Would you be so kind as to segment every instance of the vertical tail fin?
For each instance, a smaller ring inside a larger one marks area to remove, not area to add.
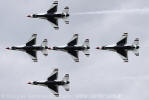
[[[135,47],[134,51],[133,51],[136,56],[139,56],[139,38],[136,38],[134,41],[133,46],[135,46]]]
[[[44,48],[41,52],[44,54],[42,55],[48,56],[48,50],[46,48],[48,48],[48,40],[46,39],[44,39],[41,45],[41,46],[45,48],[45,49]]]
[[[65,86],[64,84],[63,86],[66,91],[68,91],[70,90],[69,79],[69,74],[65,74],[64,78],[61,80],[65,82]]]
[[[83,47],[85,47],[85,50],[83,51],[86,56],[89,56],[90,55],[89,50],[90,48],[89,39],[86,39],[84,42]]]

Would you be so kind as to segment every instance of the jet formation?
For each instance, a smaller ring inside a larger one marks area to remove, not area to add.
[[[78,45],[78,34],[74,34],[71,40],[64,46],[60,46],[48,47],[48,40],[46,39],[45,38],[41,44],[42,45],[36,45],[36,42],[37,34],[33,34],[26,44],[25,44],[22,46],[17,46],[7,47],[6,49],[10,50],[14,50],[26,52],[32,59],[35,63],[36,62],[38,61],[37,56],[37,51],[40,51],[44,54],[42,55],[48,56],[48,50],[61,51],[65,52],[71,55],[73,59],[75,62],[79,62],[79,51],[81,51],[88,57],[90,54],[90,46],[89,39],[86,39],[82,45]],[[96,49],[107,50],[116,52],[120,55],[124,62],[128,62],[128,51],[133,51],[136,56],[139,56],[139,38],[137,38],[135,39],[133,44],[129,45],[127,43],[128,33],[124,33],[122,36],[122,38],[116,44],[112,45],[108,45],[100,47],[96,47]],[[35,14],[29,15],[26,17],[35,18],[45,19],[47,20],[51,23],[54,28],[54,29],[59,30],[58,19],[63,19],[67,25],[69,22],[68,17],[70,16],[69,13],[69,7],[66,6],[62,12],[60,13],[56,12],[58,11],[58,1],[54,1],[51,7],[46,13],[40,14]],[[70,89],[69,85],[70,83],[69,78],[69,74],[65,74],[65,75],[61,81],[57,81],[58,75],[58,68],[54,69],[50,76],[48,77],[46,81],[42,82],[32,81],[34,82],[28,82],[28,84],[33,85],[44,86],[49,88],[53,94],[57,97],[59,96],[59,89],[58,91],[59,86],[65,87],[63,88],[67,91],[71,90]]]
[[[69,91],[70,90],[69,83],[70,83],[69,80],[69,74],[65,74],[65,75],[61,81],[57,81],[58,75],[58,69],[56,69],[58,68],[54,69],[50,76],[46,79],[48,80],[44,82],[38,82],[36,81],[32,82],[28,82],[28,84],[32,85],[43,86],[48,87],[55,96],[58,97],[59,95],[59,91],[58,87],[61,86],[63,86],[66,91]]]
[[[58,30],[59,28],[58,23],[58,19],[63,19],[67,25],[68,23],[69,25],[69,18],[68,20],[69,14],[69,7],[67,6],[65,7],[62,13],[57,13],[58,5],[58,1],[54,1],[54,2],[51,7],[47,12],[47,13],[36,14],[28,15],[27,17],[33,18],[37,18],[44,19],[48,20],[55,29]]]

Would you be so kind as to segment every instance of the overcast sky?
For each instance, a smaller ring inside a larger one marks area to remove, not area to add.
[[[60,98],[57,98],[59,100],[64,100],[68,99],[75,100],[91,99],[96,100],[147,100],[149,99],[149,85],[148,87],[149,81],[149,60],[149,38],[149,9],[148,11],[149,4],[149,0],[59,0],[59,11],[62,11],[65,6],[69,6],[70,10],[70,24],[66,25],[63,20],[59,20],[60,31],[55,30],[51,27],[49,22],[45,20],[36,19],[32,19],[25,17],[29,14],[46,12],[50,7],[53,1],[54,0],[1,0],[0,3],[0,35],[0,83],[0,99],[3,100],[47,100],[56,98],[49,90],[50,89],[44,87],[27,85],[26,83],[29,81],[37,81],[46,80],[47,78],[54,68],[59,68],[59,80],[61,80],[65,73],[69,73],[71,85],[70,92],[66,92],[62,87],[59,88]],[[37,44],[40,45],[43,39],[47,38],[49,42],[49,47],[55,46],[59,46],[64,45],[72,38],[73,34],[78,33],[79,35],[79,44],[82,45],[85,39],[89,38],[90,40],[91,49],[90,53],[91,53],[90,57],[86,57],[82,52],[79,53],[80,57],[80,63],[75,63],[72,59],[67,53],[55,51],[49,51],[49,57],[44,57],[41,52],[38,52],[38,63],[34,63],[26,53],[14,51],[8,51],[4,49],[8,46],[21,45],[27,41],[33,33],[38,34],[37,40]],[[133,52],[129,52],[129,63],[124,63],[118,54],[112,52],[106,51],[95,50],[95,47],[105,45],[116,43],[124,32],[129,32],[128,43],[132,44],[135,38],[140,38],[140,56],[136,57]],[[95,14],[95,12],[100,12],[100,11],[104,12],[107,11],[112,13]],[[88,12],[93,12],[94,14],[79,14],[81,15],[75,13],[85,13]],[[128,12],[120,12],[126,8]],[[140,11],[135,11],[136,9],[140,9]],[[134,10],[130,13],[129,10]],[[119,11],[115,13],[113,11]]]

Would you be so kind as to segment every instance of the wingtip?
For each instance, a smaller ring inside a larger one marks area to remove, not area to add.
[[[78,60],[74,62],[79,62],[79,60]]]
[[[67,6],[63,9],[69,9],[69,7]]]
[[[59,94],[53,94],[57,97],[59,97]]]
[[[37,34],[35,33],[33,33],[33,36],[37,36]]]
[[[75,35],[74,33],[74,36],[78,36],[77,32]]]
[[[127,60],[123,61],[127,63],[129,61]]]
[[[55,68],[54,71],[58,71],[58,68]]]
[[[139,38],[136,38],[135,41],[139,41]]]
[[[33,62],[38,62],[38,60],[37,59],[33,59]]]
[[[58,1],[56,0],[52,3],[54,4],[58,4]]]
[[[54,27],[55,30],[59,30],[59,27]]]
[[[127,35],[128,33],[127,32],[123,33]]]
[[[88,57],[91,55],[89,54],[84,54]]]
[[[89,39],[86,39],[86,41],[89,41]]]
[[[48,56],[48,54],[44,54],[44,56]]]
[[[69,77],[69,74],[65,74],[65,77]]]

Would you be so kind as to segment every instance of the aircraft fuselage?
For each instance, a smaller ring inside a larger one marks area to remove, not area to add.
[[[115,46],[111,47],[105,46],[102,47],[102,50],[113,50],[111,51],[116,50],[122,50],[123,49],[129,51],[130,50],[131,51],[135,49],[139,49],[139,46],[136,47],[132,45],[133,46]]]
[[[34,18],[47,18],[45,19],[54,18],[62,18],[70,16],[68,15],[70,14],[65,14],[61,13],[63,14],[48,14],[38,15],[34,14],[33,17]]]
[[[48,81],[44,82],[33,82],[34,85],[41,85],[45,86],[54,85],[62,85],[69,84],[69,82],[59,81]]]
[[[75,51],[82,51],[88,49],[90,49],[90,47],[77,46],[68,46],[64,47],[53,47],[53,50],[59,50],[70,51],[74,50]]]
[[[49,47],[36,46],[26,46],[22,47],[13,47],[10,49],[14,50],[18,50],[23,51],[21,50],[26,51],[35,51],[33,50],[37,51],[47,49]]]

